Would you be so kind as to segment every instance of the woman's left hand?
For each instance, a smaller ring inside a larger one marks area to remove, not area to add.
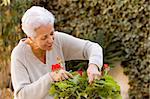
[[[89,64],[89,66],[87,70],[87,73],[89,80],[90,85],[95,79],[98,79],[98,81],[101,77],[101,73],[98,69],[98,66],[94,64]]]

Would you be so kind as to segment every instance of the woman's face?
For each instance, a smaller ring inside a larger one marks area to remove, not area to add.
[[[36,36],[33,41],[34,41],[39,48],[43,50],[51,50],[52,48],[52,47],[54,40],[54,29],[53,25],[49,24],[47,25],[43,25],[38,28],[35,30],[36,34]]]

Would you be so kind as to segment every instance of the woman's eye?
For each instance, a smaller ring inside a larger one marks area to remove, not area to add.
[[[54,32],[51,32],[50,35],[53,36],[54,34]]]
[[[40,39],[43,40],[45,40],[45,38]]]
[[[44,40],[48,37],[44,36],[46,37],[41,38],[41,40]]]

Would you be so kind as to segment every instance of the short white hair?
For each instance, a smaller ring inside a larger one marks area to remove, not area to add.
[[[35,29],[39,28],[41,25],[45,25],[50,24],[54,25],[54,23],[55,19],[53,14],[49,11],[43,7],[37,6],[33,6],[25,12],[23,16],[21,22],[22,20],[22,29],[27,36],[30,37],[35,37],[36,35]]]

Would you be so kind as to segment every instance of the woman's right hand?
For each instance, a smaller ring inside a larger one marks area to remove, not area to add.
[[[65,80],[71,78],[73,78],[72,74],[63,69],[58,70],[60,71],[54,72],[50,72],[51,77],[53,80],[54,81],[60,81]]]

